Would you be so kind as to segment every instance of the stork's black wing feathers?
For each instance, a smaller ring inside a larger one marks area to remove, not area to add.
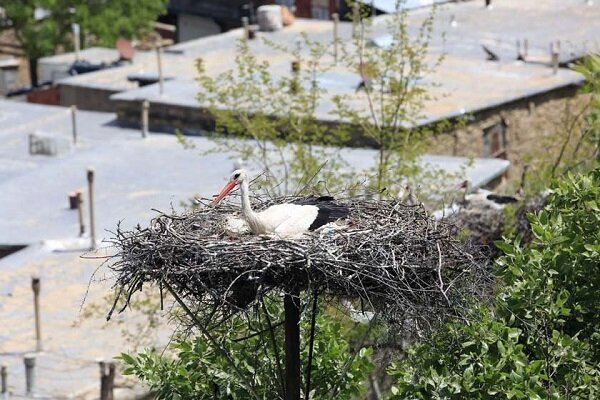
[[[313,231],[327,224],[346,217],[349,215],[349,208],[345,205],[336,203],[334,198],[331,196],[321,196],[319,197],[310,197],[294,201],[294,204],[305,205],[312,205],[317,206],[318,210],[319,210],[317,216],[310,226],[308,231]]]
[[[494,202],[498,204],[503,204],[514,203],[518,201],[516,197],[505,195],[494,194],[490,194],[485,197],[489,200]]]

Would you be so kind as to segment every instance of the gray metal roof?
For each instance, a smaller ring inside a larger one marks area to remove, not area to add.
[[[48,134],[63,138],[71,138],[70,112],[66,108],[0,100],[0,245],[29,244],[28,248],[0,260],[0,364],[8,364],[10,392],[24,396],[23,355],[35,348],[31,299],[30,276],[39,275],[42,280],[42,319],[44,352],[37,356],[37,398],[85,398],[98,392],[98,358],[110,359],[122,351],[130,350],[131,343],[126,342],[120,331],[125,326],[135,329],[140,316],[133,311],[115,318],[124,325],[103,322],[102,317],[107,306],[104,297],[109,290],[110,283],[101,270],[88,290],[89,277],[95,272],[100,260],[79,258],[90,239],[78,239],[77,211],[68,209],[67,193],[86,186],[86,169],[91,166],[96,170],[96,193],[97,236],[107,237],[121,219],[127,228],[137,224],[145,225],[155,213],[152,209],[169,210],[171,206],[180,210],[180,203],[197,195],[210,196],[219,190],[234,165],[229,153],[198,154],[210,151],[212,144],[206,137],[190,137],[196,150],[184,150],[173,135],[153,132],[148,139],[142,139],[139,130],[122,128],[114,125],[115,114],[78,111],[79,144],[69,152],[59,157],[33,156],[28,154],[27,137],[30,132],[42,129]],[[420,162],[428,168],[440,168],[449,172],[463,171],[477,186],[502,174],[508,166],[508,161],[491,159],[468,159],[442,156],[424,156]],[[373,165],[375,151],[364,149],[343,149],[341,155],[357,172]],[[80,308],[85,295],[87,305],[99,304],[99,314],[87,319],[81,317]],[[166,343],[171,327],[158,331],[154,344]],[[87,193],[84,189],[84,209],[87,213]]]
[[[43,127],[44,132],[67,138],[71,136],[70,114],[66,108],[0,101],[0,119],[3,115],[6,122],[0,131],[0,244],[29,244],[51,239],[74,238],[78,231],[77,212],[68,208],[68,193],[86,187],[86,169],[94,166],[96,173],[96,198],[97,234],[100,238],[109,234],[105,230],[114,229],[118,221],[124,220],[124,226],[132,226],[139,222],[143,223],[155,214],[152,208],[167,210],[171,207],[180,208],[180,203],[199,195],[208,197],[217,192],[232,169],[234,153],[209,153],[214,144],[206,137],[190,137],[196,150],[185,150],[173,135],[155,133],[143,141],[138,130],[122,128],[114,125],[115,114],[78,111],[79,144],[73,151],[58,157],[28,155],[27,134]],[[471,167],[467,158],[440,156],[424,156],[420,163],[448,171],[457,171],[466,166],[465,172],[475,185],[484,184],[502,174],[508,167],[508,161],[493,159],[475,159]],[[344,149],[341,155],[356,172],[373,167],[376,151],[367,149]]]
[[[583,76],[563,68],[554,76],[550,66],[549,42],[561,40],[561,60],[565,62],[582,56],[598,46],[600,35],[600,3],[589,6],[578,0],[546,0],[530,3],[514,0],[495,1],[493,9],[486,9],[481,1],[475,1],[443,4],[437,9],[435,29],[430,46],[430,58],[432,63],[440,53],[446,56],[441,66],[423,82],[437,85],[429,88],[433,99],[426,103],[419,125],[500,106],[510,102],[583,82]],[[223,34],[178,44],[166,50],[177,54],[204,58],[208,73],[214,75],[234,67],[236,40],[241,37],[241,29]],[[147,98],[160,103],[190,106],[196,101],[197,83],[193,82],[194,73],[177,75],[180,81],[166,84],[164,96],[157,96],[158,88],[149,87],[113,95],[116,100],[137,100]],[[278,32],[258,34],[276,43],[293,48],[300,33],[305,32],[311,39],[326,43],[332,40],[332,22],[299,19],[294,25]],[[335,67],[317,79],[332,95],[349,94],[355,99],[351,102],[359,112],[368,110],[362,93],[353,94],[359,79],[355,72]],[[274,75],[288,74],[291,58],[277,53],[257,39],[249,43],[252,52],[260,59],[270,61]],[[392,21],[391,16],[383,15],[374,18],[371,40],[379,46],[389,46],[390,40],[387,25]],[[430,13],[428,7],[409,11],[409,31],[415,34],[419,25]],[[330,113],[332,105],[326,100],[319,107],[318,118],[334,122],[338,118]],[[522,50],[527,39],[530,64],[517,61],[516,40],[521,40]],[[351,23],[341,23],[339,31],[341,39],[348,40],[351,36]],[[500,62],[487,61],[482,44],[498,54]]]
[[[467,113],[471,113],[568,86],[581,84],[583,78],[573,71],[562,69],[555,76],[548,65],[550,61],[549,43],[561,40],[561,61],[566,62],[579,57],[598,47],[600,35],[600,1],[590,6],[580,0],[542,0],[534,2],[525,2],[518,0],[493,1],[494,9],[485,9],[482,0],[443,4],[438,7],[430,49],[430,59],[433,63],[441,53],[446,58],[436,72],[427,77],[426,83],[439,84],[429,90],[434,99],[427,102],[419,125]],[[176,105],[193,106],[198,88],[194,63],[197,57],[204,58],[208,73],[214,75],[233,68],[237,41],[242,35],[242,30],[238,29],[222,34],[178,44],[165,49],[164,66],[165,74],[177,78],[165,85],[165,94],[159,98],[157,85],[138,89],[126,79],[129,74],[156,71],[155,57],[149,55],[134,65],[91,73],[63,80],[60,84],[87,87],[107,88],[122,91],[113,98],[124,100],[137,100],[144,98]],[[295,24],[277,32],[259,32],[259,37],[263,37],[293,49],[300,34],[305,33],[311,39],[326,43],[332,40],[332,22],[297,19]],[[333,94],[350,94],[357,109],[367,109],[361,93],[353,94],[358,77],[355,72],[336,67],[318,79]],[[249,43],[251,50],[259,59],[271,62],[274,75],[289,74],[291,57],[281,54],[264,44],[262,40],[254,40]],[[374,17],[371,39],[383,46],[389,45],[388,26],[392,17],[388,15]],[[430,14],[430,8],[411,9],[408,16],[409,31],[415,35],[420,23]],[[516,43],[518,39],[523,47],[527,39],[530,64],[516,61],[517,54]],[[328,121],[337,120],[330,112],[333,106],[326,101],[319,108],[319,118]],[[339,30],[341,40],[351,40],[351,23],[341,22]],[[501,62],[488,62],[482,44],[498,54]],[[330,63],[331,59],[325,58],[324,63]]]

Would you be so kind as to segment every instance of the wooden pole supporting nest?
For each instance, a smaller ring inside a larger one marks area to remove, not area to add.
[[[285,364],[286,400],[300,400],[301,390],[300,345],[300,294],[298,290],[294,289],[289,293],[285,293],[284,298],[285,326]]]

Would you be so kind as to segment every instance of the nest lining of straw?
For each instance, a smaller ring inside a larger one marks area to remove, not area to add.
[[[482,293],[488,277],[487,260],[477,249],[454,238],[456,230],[451,224],[432,220],[422,207],[405,205],[397,202],[357,198],[337,200],[351,210],[341,230],[314,232],[293,240],[246,235],[232,238],[225,233],[225,222],[228,215],[239,214],[239,207],[229,202],[215,207],[202,203],[199,208],[181,213],[160,213],[151,220],[148,227],[125,230],[118,227],[111,242],[117,250],[106,262],[114,274],[117,297],[109,318],[118,302],[124,309],[138,290],[148,283],[168,287],[196,309],[219,310],[225,314],[246,310],[262,298],[271,294],[296,293],[307,290],[342,298],[359,300],[364,307],[381,314],[388,320],[400,322],[423,319],[429,324],[457,311],[474,293]],[[255,209],[260,210],[273,204],[298,200],[290,197],[264,201],[254,199]]]

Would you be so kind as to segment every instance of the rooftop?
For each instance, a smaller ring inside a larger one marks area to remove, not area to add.
[[[497,107],[521,99],[580,84],[584,79],[576,72],[561,68],[555,75],[550,67],[550,43],[560,41],[561,62],[566,63],[579,58],[596,48],[600,34],[600,26],[594,22],[600,18],[600,4],[588,5],[578,0],[543,0],[531,5],[515,0],[506,0],[494,3],[493,9],[487,9],[478,1],[443,4],[439,6],[430,51],[430,60],[445,54],[444,62],[425,82],[438,84],[429,90],[434,99],[426,103],[423,117],[417,124],[425,124],[447,118]],[[242,37],[242,29],[223,34],[182,43],[172,46],[164,51],[189,57],[188,63],[197,56],[204,59],[208,73],[214,75],[234,67],[236,40]],[[156,103],[187,107],[197,107],[196,93],[201,89],[194,81],[196,72],[191,68],[177,75],[177,79],[166,84],[164,93],[160,96],[157,84],[115,94],[110,98],[118,102],[140,101],[144,98]],[[298,19],[294,25],[277,32],[260,32],[259,36],[293,49],[300,34],[305,32],[309,38],[324,43],[331,41],[333,24],[327,21]],[[356,109],[365,110],[364,93],[353,94],[360,79],[356,73],[336,66],[318,79],[330,94],[351,94]],[[260,59],[270,61],[274,75],[289,74],[291,56],[277,52],[260,40],[249,41],[251,52]],[[387,25],[392,17],[384,15],[373,18],[372,41],[383,47],[387,41]],[[420,23],[430,14],[428,7],[411,10],[409,14],[409,28],[414,34]],[[318,118],[328,121],[337,120],[330,112],[333,106],[326,100],[320,106]],[[517,61],[517,41],[521,42],[521,52],[527,40],[529,62]],[[352,27],[350,23],[342,22],[339,29],[341,40],[350,40]],[[482,44],[499,56],[500,62],[487,61]],[[325,63],[332,64],[332,60],[325,59]]]
[[[171,208],[181,208],[181,204],[197,195],[209,197],[218,191],[232,169],[234,154],[218,153],[205,154],[214,144],[206,137],[189,137],[196,149],[186,151],[173,135],[154,133],[143,141],[139,130],[121,128],[114,124],[115,114],[78,111],[79,142],[74,150],[57,157],[28,154],[28,134],[36,130],[67,139],[71,137],[70,113],[67,108],[0,101],[0,120],[4,119],[0,133],[0,193],[0,245],[21,245],[76,237],[78,230],[77,212],[68,208],[68,194],[74,190],[87,188],[86,169],[94,166],[96,174],[96,230],[99,237],[107,236],[121,219],[126,227],[142,223],[155,214],[151,209],[167,210]],[[500,176],[508,167],[508,161],[495,159],[475,159],[472,164],[467,158],[443,156],[423,156],[421,162],[426,168],[460,173],[472,180],[475,187],[483,185]],[[376,152],[368,149],[344,149],[340,153],[357,174],[373,166]]]
[[[138,311],[117,316],[107,323],[104,318],[109,307],[110,282],[104,281],[103,273],[96,277],[90,286],[90,280],[98,267],[98,259],[81,259],[81,252],[53,252],[52,244],[43,245],[35,245],[0,260],[0,318],[2,325],[0,332],[0,365],[7,365],[9,398],[26,398],[25,389],[23,356],[36,350],[31,276],[37,276],[41,279],[40,308],[43,352],[36,354],[34,397],[40,399],[97,399],[99,392],[99,360],[111,361],[122,352],[133,352],[138,344],[131,338],[131,332],[137,333],[146,321]],[[147,335],[140,346],[165,346],[172,330],[166,328],[166,321],[159,317],[160,327]],[[129,381],[130,390],[116,389],[116,400],[125,399],[122,395],[135,393],[139,395],[147,391]],[[122,386],[124,380],[118,377],[116,382]]]
[[[110,236],[120,220],[126,228],[145,223],[159,210],[182,209],[182,203],[198,195],[207,197],[217,192],[232,169],[231,154],[217,153],[205,154],[213,145],[208,138],[191,137],[195,150],[185,150],[173,135],[154,132],[143,140],[138,130],[121,128],[114,124],[115,114],[78,111],[77,118],[80,139],[74,149],[55,157],[29,155],[28,134],[36,131],[67,140],[71,138],[70,111],[66,108],[0,100],[0,238],[1,245],[29,245],[25,249],[0,259],[0,319],[3,327],[0,331],[0,364],[8,365],[9,390],[16,396],[24,397],[23,356],[35,349],[34,325],[30,276],[39,276],[42,282],[41,305],[43,352],[36,355],[36,398],[96,398],[98,391],[98,359],[109,360],[122,351],[131,351],[135,345],[122,331],[137,332],[144,316],[130,312],[107,323],[103,322],[107,305],[110,281],[106,281],[103,271],[96,272],[100,260],[80,258],[89,245],[89,238],[78,238],[77,212],[68,208],[67,193],[86,187],[86,168],[95,167],[95,194],[96,230],[99,238]],[[475,185],[482,185],[499,176],[508,168],[508,161],[493,159],[468,159],[443,156],[423,156],[421,162],[426,168],[439,169],[470,178]],[[373,149],[343,149],[341,155],[357,172],[371,167],[375,156]],[[155,346],[167,342],[170,330],[165,327],[150,338]],[[84,189],[84,209],[87,213],[87,194]],[[97,255],[102,255],[111,249],[101,249]],[[94,282],[88,287],[90,276],[94,276]]]
[[[117,67],[60,79],[57,83],[59,85],[101,89],[117,91],[125,91],[137,88],[138,83],[128,79],[130,76],[155,74],[158,77],[157,58],[156,53],[152,51],[151,52],[137,53],[133,63]],[[180,55],[164,54],[162,58],[164,77],[194,76],[195,72],[195,58]]]

